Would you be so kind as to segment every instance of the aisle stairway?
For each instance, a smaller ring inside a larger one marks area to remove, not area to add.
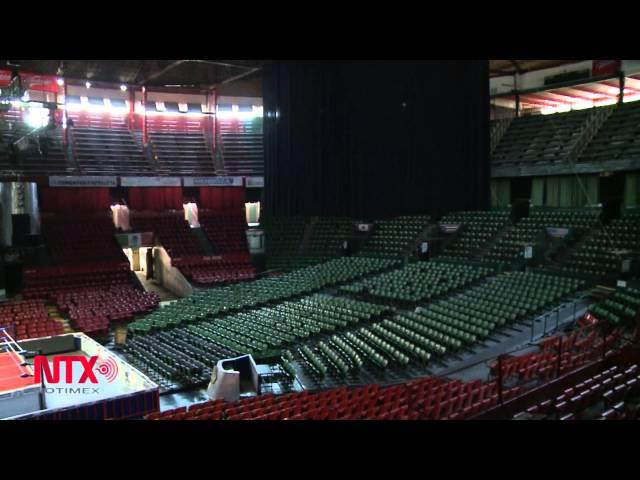
[[[63,317],[58,310],[55,305],[51,304],[46,306],[49,316],[57,322],[62,324],[64,327],[64,334],[76,332],[71,326],[69,320]]]

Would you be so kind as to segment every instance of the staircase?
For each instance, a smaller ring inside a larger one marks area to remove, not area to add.
[[[513,121],[515,117],[509,118],[496,120],[492,123],[492,127],[490,133],[490,153],[492,154]]]
[[[580,135],[576,143],[568,155],[568,161],[571,163],[575,163],[585,151],[589,144],[597,134],[601,127],[612,114],[615,110],[612,108],[594,108],[590,115],[582,127]]]
[[[55,305],[47,305],[46,308],[50,317],[57,322],[62,324],[64,328],[64,332],[65,334],[69,333],[73,333],[75,331],[71,327],[70,322],[62,316],[58,310]]]

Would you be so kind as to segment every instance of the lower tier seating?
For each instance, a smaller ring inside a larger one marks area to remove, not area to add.
[[[640,366],[635,363],[625,368],[615,365],[564,390],[560,395],[537,402],[516,415],[513,419],[542,420],[573,420],[584,419],[619,420],[640,419]]]
[[[236,254],[228,254],[221,257],[200,257],[187,259],[182,258],[180,262],[174,262],[174,266],[178,267],[188,281],[194,285],[200,287],[222,285],[255,279],[255,269],[250,262],[250,257],[248,253],[238,253]]]
[[[46,336],[58,335],[64,332],[64,325],[50,317],[43,300],[34,300],[19,301],[0,305],[0,327],[5,327],[10,335],[16,340],[21,340]]]
[[[404,254],[409,253],[412,243],[416,241],[419,235],[426,227],[430,221],[429,215],[414,215],[412,216],[401,216],[396,218],[383,220],[378,220],[374,222],[374,230],[370,237],[366,240],[360,251],[360,255],[368,256],[387,257],[400,257]]]
[[[280,395],[265,395],[243,399],[230,404],[220,399],[149,415],[146,420],[427,420],[462,419],[487,409],[498,402],[496,383],[447,381],[431,377],[426,377],[409,383],[385,387],[373,384],[352,388],[341,387],[329,390],[314,392],[305,391]],[[510,398],[519,393],[518,388],[504,392],[504,398]]]
[[[465,211],[447,215],[440,220],[440,224],[457,224],[461,226],[456,239],[445,248],[445,255],[449,255],[459,257],[472,257],[482,248],[503,228],[510,222],[510,213],[509,209],[499,209],[487,211]]]

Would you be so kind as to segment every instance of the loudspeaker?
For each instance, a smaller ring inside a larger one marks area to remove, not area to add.
[[[30,226],[31,220],[29,214],[12,214],[13,238],[13,246],[25,246],[27,240],[30,235]]]

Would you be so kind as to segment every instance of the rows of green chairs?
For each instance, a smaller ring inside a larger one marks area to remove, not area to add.
[[[492,155],[492,160],[494,164],[545,163],[563,162],[582,134],[582,127],[590,114],[590,110],[578,110],[571,112],[521,117],[514,119],[496,147]]]
[[[133,357],[146,356],[145,346],[161,343],[172,349],[185,338],[198,347],[192,350],[185,345],[181,355],[185,364],[189,364],[189,357],[213,366],[219,359],[242,354],[264,355],[284,349],[297,348],[301,351],[306,341],[325,334],[337,334],[362,323],[369,323],[394,312],[392,308],[342,297],[335,297],[325,294],[316,294],[307,297],[249,311],[232,314],[219,319],[213,319],[179,326],[173,329],[142,336],[136,336],[127,344]],[[318,357],[324,365],[335,366],[340,372],[352,370],[351,364],[361,365],[361,361],[348,348],[338,344],[334,349],[333,341],[319,352],[309,351],[316,356],[302,355],[308,360]],[[327,371],[315,363],[318,375],[325,375]],[[156,351],[159,360],[164,361],[166,351]],[[336,351],[345,351],[347,356],[343,364],[341,355]],[[284,356],[289,362],[294,358],[288,354]],[[218,356],[223,351],[228,357]],[[168,376],[172,378],[176,375],[168,372]]]
[[[417,239],[419,234],[426,228],[430,221],[430,216],[426,215],[414,215],[412,216],[402,216],[392,219],[378,220],[374,222],[374,231],[361,247],[359,254],[365,256],[386,257],[400,257],[409,252],[410,248]]]
[[[150,333],[184,324],[194,323],[224,315],[245,309],[263,305],[314,292],[323,288],[336,285],[400,265],[398,260],[356,257],[344,257],[302,269],[280,276],[260,279],[255,281],[198,291],[172,304],[162,307],[154,312],[129,324],[129,332],[133,335]]]
[[[640,122],[640,104],[635,102],[608,107],[614,111],[600,128],[578,160],[584,162],[593,162],[620,159],[629,159],[640,158],[640,132],[637,127]]]
[[[620,271],[620,263],[619,256],[612,251],[617,250],[631,251],[632,256],[640,256],[640,216],[635,209],[629,209],[621,218],[615,219],[608,225],[599,230],[579,248],[571,252],[562,264],[562,270],[573,273],[582,273],[600,277]]]
[[[396,333],[408,336],[411,332],[433,342],[439,346],[437,353],[443,354],[466,346],[470,346],[488,337],[495,329],[515,322],[544,309],[586,285],[583,280],[548,274],[523,272],[510,272],[488,280],[478,286],[469,289],[454,297],[444,299],[423,307],[416,308],[415,312],[400,313],[387,322],[393,322]]]
[[[640,310],[640,289],[628,287],[629,288],[619,289],[612,295],[604,301],[590,308],[590,312],[600,320],[605,320],[614,325],[617,325],[635,318]]]
[[[265,234],[266,265],[269,270],[274,269],[287,271],[301,266],[301,260],[302,254],[301,250],[305,227],[305,219],[301,216],[281,217],[265,216],[261,222],[264,228]]]
[[[309,239],[303,254],[317,263],[340,255],[342,250],[344,241],[348,239],[351,234],[353,226],[352,221],[345,217],[321,217],[317,222],[312,224]]]
[[[512,263],[524,258],[524,244],[544,244],[548,228],[565,228],[580,231],[587,231],[597,226],[601,213],[601,208],[555,208],[535,207],[530,210],[529,216],[521,220],[504,236],[495,243],[484,256],[485,260],[497,262]]]
[[[507,208],[485,211],[464,211],[444,216],[440,221],[441,224],[457,224],[461,225],[455,240],[446,247],[444,254],[453,256],[464,257],[470,257],[475,255],[480,250],[503,228],[510,223],[510,212]]]
[[[366,291],[372,299],[381,300],[392,303],[404,302],[413,303],[428,301],[434,298],[477,281],[492,273],[493,269],[487,266],[475,266],[441,261],[435,262],[421,262],[410,264],[402,268],[388,272],[341,287],[341,292],[358,294]]]

